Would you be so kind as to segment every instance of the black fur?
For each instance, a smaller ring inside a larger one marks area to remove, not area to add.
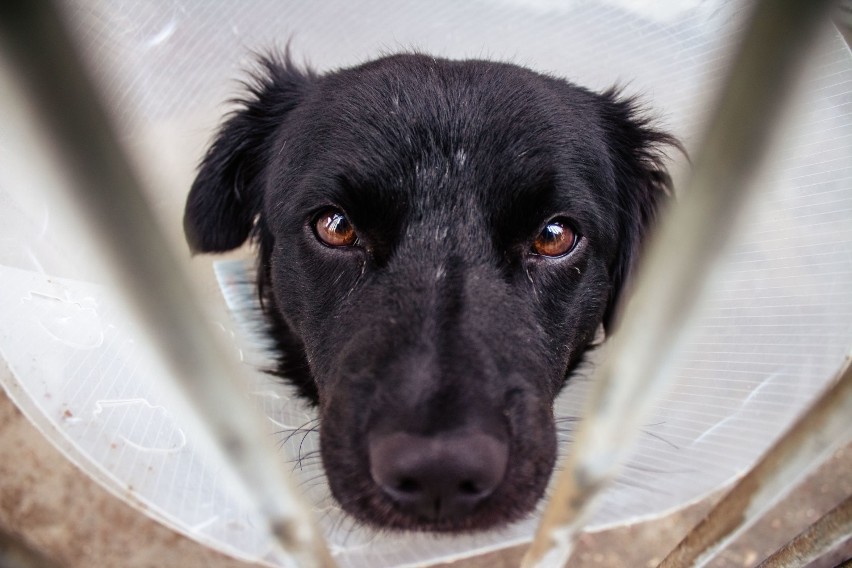
[[[635,101],[612,90],[600,94],[513,65],[480,61],[449,61],[421,55],[398,55],[320,76],[297,68],[285,57],[267,56],[238,109],[226,121],[204,159],[186,205],[185,232],[194,252],[221,252],[237,247],[250,237],[259,245],[258,290],[280,352],[279,374],[299,387],[301,394],[319,406],[322,457],[332,492],[346,511],[363,521],[384,527],[441,531],[479,530],[528,515],[542,495],[554,465],[557,444],[551,404],[582,359],[601,324],[611,330],[621,294],[649,226],[671,190],[662,152],[677,140],[652,126]],[[332,248],[320,242],[312,228],[317,215],[331,206],[345,213],[359,234],[356,246]],[[582,238],[574,251],[558,259],[534,254],[531,243],[554,217],[566,221]],[[475,498],[441,497],[445,481],[422,477],[444,459],[448,476],[458,481],[473,479]],[[400,475],[397,490],[386,479],[402,467],[398,439],[423,446],[404,458],[420,460],[412,479]],[[438,487],[434,503],[412,502],[406,491],[421,482]]]

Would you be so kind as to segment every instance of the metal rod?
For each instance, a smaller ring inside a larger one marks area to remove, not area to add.
[[[807,473],[822,463],[836,449],[849,440],[852,433],[852,366],[847,363],[837,382],[821,396],[799,420],[772,447],[761,459],[679,544],[660,564],[658,568],[702,567],[760,517]],[[851,511],[845,510],[847,517]]]
[[[829,552],[852,536],[852,494],[845,500],[814,523],[795,538],[762,562],[757,568],[796,568],[807,565]]]
[[[564,566],[571,554],[577,534],[585,522],[601,489],[614,477],[651,408],[672,382],[668,361],[684,339],[700,296],[704,295],[707,276],[739,220],[739,214],[753,189],[752,178],[759,168],[804,54],[829,10],[830,0],[762,0],[756,5],[715,114],[696,159],[690,182],[679,205],[673,208],[650,245],[620,328],[608,344],[607,355],[595,372],[590,396],[572,454],[559,478],[532,545],[524,559],[523,566]]]
[[[29,105],[30,119],[50,142],[45,148],[62,168],[74,201],[109,260],[120,287],[146,328],[150,340],[168,365],[190,407],[197,413],[213,440],[213,448],[237,471],[236,478],[268,521],[271,532],[288,553],[298,559],[300,566],[330,566],[334,564],[307,510],[293,491],[261,424],[261,420],[244,395],[240,378],[247,372],[204,319],[203,312],[149,206],[110,123],[103,105],[54,2],[36,1],[0,1],[0,53],[8,62]]]
[[[16,536],[0,528],[0,568],[59,568],[60,564],[49,558]]]

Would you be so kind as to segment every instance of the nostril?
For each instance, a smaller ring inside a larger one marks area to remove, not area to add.
[[[397,481],[395,488],[398,491],[405,494],[414,494],[420,491],[421,488],[419,483],[415,479],[408,477],[403,477]]]
[[[465,480],[460,483],[458,488],[460,493],[464,495],[471,496],[478,496],[481,492],[478,486],[475,481],[469,480]]]

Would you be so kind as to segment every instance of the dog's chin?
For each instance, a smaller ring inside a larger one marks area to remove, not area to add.
[[[355,499],[351,494],[351,488],[347,491],[335,491],[335,484],[331,483],[332,493],[345,512],[363,525],[382,530],[406,532],[421,532],[451,534],[466,534],[498,529],[531,516],[545,491],[546,483],[534,491],[525,492],[523,502],[519,502],[508,496],[494,495],[476,509],[463,517],[425,517],[404,510],[391,500],[385,497],[376,486],[368,487]]]

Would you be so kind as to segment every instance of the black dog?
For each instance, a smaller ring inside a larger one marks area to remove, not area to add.
[[[479,61],[450,61],[419,55],[397,55],[321,76],[295,68],[286,57],[266,57],[240,108],[226,120],[203,162],[186,204],[185,231],[193,252],[226,252],[253,238],[259,248],[258,291],[280,353],[279,373],[319,407],[321,454],[331,490],[343,508],[358,519],[381,527],[437,531],[466,531],[493,527],[528,515],[545,491],[557,451],[552,402],[583,357],[601,324],[609,331],[621,291],[648,228],[669,192],[670,179],[663,166],[663,150],[677,141],[652,126],[633,102],[612,90],[600,94],[513,65]]]

